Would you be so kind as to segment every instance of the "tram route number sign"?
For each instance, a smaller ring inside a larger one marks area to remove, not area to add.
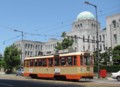
[[[55,74],[60,74],[60,68],[55,68],[54,71]]]

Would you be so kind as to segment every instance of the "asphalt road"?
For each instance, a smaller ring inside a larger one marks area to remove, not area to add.
[[[109,77],[101,79],[94,78],[93,80],[89,80],[87,81],[83,80],[78,82],[70,81],[66,81],[54,80],[38,79],[32,79],[29,77],[25,77],[13,75],[8,75],[4,74],[6,75],[0,75],[0,87],[120,87],[120,82],[119,82],[115,79],[113,79]]]
[[[83,87],[85,86],[77,85],[73,85],[69,84],[71,85],[67,84],[63,84],[53,83],[42,82],[28,81],[12,80],[8,79],[10,80],[6,79],[0,79],[0,87]]]

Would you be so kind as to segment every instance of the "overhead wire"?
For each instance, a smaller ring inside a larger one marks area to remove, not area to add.
[[[18,35],[18,36],[13,37],[6,40],[2,41],[2,44],[0,45],[5,45],[6,43],[7,42],[17,38],[21,36],[22,35]]]
[[[25,32],[23,33],[25,34],[33,36],[46,36],[44,37],[49,36],[47,37],[51,36],[60,37],[59,35],[50,35],[46,34],[48,35],[43,35],[43,33],[51,32],[52,30],[56,30],[69,26],[71,26],[72,23],[69,23],[69,24],[62,26],[60,25],[59,27],[51,28],[50,28],[45,31],[38,33],[40,34],[35,33],[31,33]],[[101,17],[107,14],[111,14],[117,12],[119,12],[120,10],[116,10],[116,11],[102,14],[98,15],[98,17]],[[49,26],[47,27],[52,27],[53,25],[53,27],[57,25],[58,24],[62,24],[62,25],[66,23],[64,22],[60,22]],[[2,24],[3,27],[13,31],[16,29],[14,28],[9,27],[7,26],[3,26]],[[11,39],[18,38],[18,36],[11,38],[7,40],[3,41],[3,43],[6,43],[6,41],[13,40]],[[108,7],[107,9],[103,9],[101,12],[103,13],[103,10],[105,13],[105,10],[109,10]],[[37,29],[33,30],[35,31],[39,30]],[[111,10],[111,9],[110,8],[110,10]]]

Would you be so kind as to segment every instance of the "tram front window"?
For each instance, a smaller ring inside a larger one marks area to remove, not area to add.
[[[88,56],[83,57],[85,58],[85,65],[90,65],[90,57]]]
[[[91,65],[91,57],[89,56],[84,56],[85,64],[86,65]]]

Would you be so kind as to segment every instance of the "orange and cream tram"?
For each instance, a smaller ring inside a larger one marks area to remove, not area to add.
[[[80,80],[82,78],[93,78],[94,75],[93,70],[94,60],[92,54],[91,54],[87,52],[75,52],[73,53],[68,53],[56,55],[45,56],[31,57],[26,57],[24,61],[24,76],[29,76],[33,78],[35,77],[44,78],[53,78],[53,79],[55,78],[71,80]]]

